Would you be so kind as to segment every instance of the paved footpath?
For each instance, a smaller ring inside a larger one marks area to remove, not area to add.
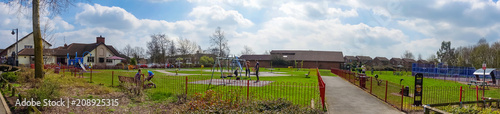
[[[326,85],[326,97],[328,105],[328,114],[402,114],[402,112],[396,109],[373,96],[357,87],[353,85],[339,77],[326,76],[322,76],[323,79]]]

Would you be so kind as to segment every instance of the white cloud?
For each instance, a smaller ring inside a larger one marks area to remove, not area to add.
[[[238,11],[232,10],[226,10],[219,6],[211,6],[209,7],[202,6],[194,8],[193,7],[193,11],[189,14],[189,16],[194,17],[198,20],[204,20],[208,22],[209,22],[208,25],[217,26],[224,26],[226,25],[231,26],[238,25],[242,27],[249,27],[253,25],[253,23],[249,20],[243,17]]]
[[[327,3],[314,3],[310,2],[300,3],[291,2],[284,4],[278,9],[281,11],[285,14],[289,16],[292,16],[298,18],[302,18],[323,19],[327,18],[346,17],[353,17],[358,16],[357,12],[353,9],[352,9],[348,11],[342,11],[342,9],[338,8],[330,8]]]
[[[104,27],[113,29],[130,30],[136,29],[139,25],[140,24],[138,19],[132,14],[126,11],[122,8],[113,6],[114,7],[103,6],[96,4],[92,5],[80,3],[78,7],[82,7],[85,10],[75,15],[75,21],[84,26],[93,27]]]
[[[273,0],[186,0],[189,2],[197,4],[201,6],[209,6],[216,5],[229,6],[227,7],[234,6],[240,6],[252,8],[260,9],[267,6],[268,5],[277,1]]]

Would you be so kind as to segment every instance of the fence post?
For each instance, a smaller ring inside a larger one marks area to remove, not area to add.
[[[479,101],[478,94],[478,86],[476,84],[476,100]]]
[[[114,71],[112,71],[112,85],[111,86],[115,85],[113,84],[114,82]]]
[[[388,81],[386,79],[386,85],[385,96],[385,100],[383,101],[387,102],[387,95],[388,85]]]
[[[373,80],[371,76],[370,78],[370,82],[371,80],[370,84],[370,94],[372,94],[373,81],[372,80]]]
[[[404,86],[402,86],[401,93],[401,105],[400,109],[401,107],[401,111],[403,111],[403,107],[404,93]],[[408,92],[408,94],[409,94],[409,93]]]
[[[188,77],[186,76],[185,80],[186,79],[185,86],[185,90],[186,88],[185,92],[187,96],[188,92]]]
[[[92,67],[90,70],[90,83],[92,83]],[[83,73],[82,74],[83,76]],[[82,76],[82,78],[83,78],[83,77]]]
[[[459,97],[460,101],[459,99],[460,105],[461,108],[462,106],[462,96],[463,90],[461,85],[460,88],[460,97],[459,95],[460,99]]]
[[[249,99],[249,80],[247,80],[247,103]]]

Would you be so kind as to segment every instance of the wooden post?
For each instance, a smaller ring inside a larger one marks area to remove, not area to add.
[[[403,111],[403,107],[404,93],[404,86],[402,86],[401,93],[401,105],[400,109],[401,107],[401,111]],[[409,93],[408,92],[408,94],[409,94]]]
[[[373,83],[372,79],[373,80],[371,76],[370,79],[371,82],[370,87],[370,94],[372,94]]]
[[[247,80],[247,103],[249,99],[249,80]]]
[[[387,95],[388,85],[388,81],[386,79],[386,85],[385,96],[385,100],[383,101],[387,102]]]
[[[94,83],[92,81],[92,67],[90,70],[90,83]],[[81,74],[83,75],[83,73]],[[83,76],[81,77],[83,78]]]
[[[185,85],[185,93],[187,96],[188,92],[188,77],[186,76],[185,80],[186,78]]]
[[[114,71],[112,71],[112,85],[111,86],[115,85],[114,84]]]

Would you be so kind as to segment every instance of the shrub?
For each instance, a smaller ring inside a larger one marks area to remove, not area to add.
[[[28,94],[28,98],[32,98],[36,101],[42,101],[45,99],[49,99],[53,100],[54,99],[59,98],[60,94],[60,90],[59,92],[60,87],[56,80],[43,80],[40,84],[34,85],[37,87],[28,90],[27,92]]]
[[[6,72],[2,74],[2,77],[10,82],[16,82],[18,78],[19,77],[15,74],[17,73],[11,72]]]

